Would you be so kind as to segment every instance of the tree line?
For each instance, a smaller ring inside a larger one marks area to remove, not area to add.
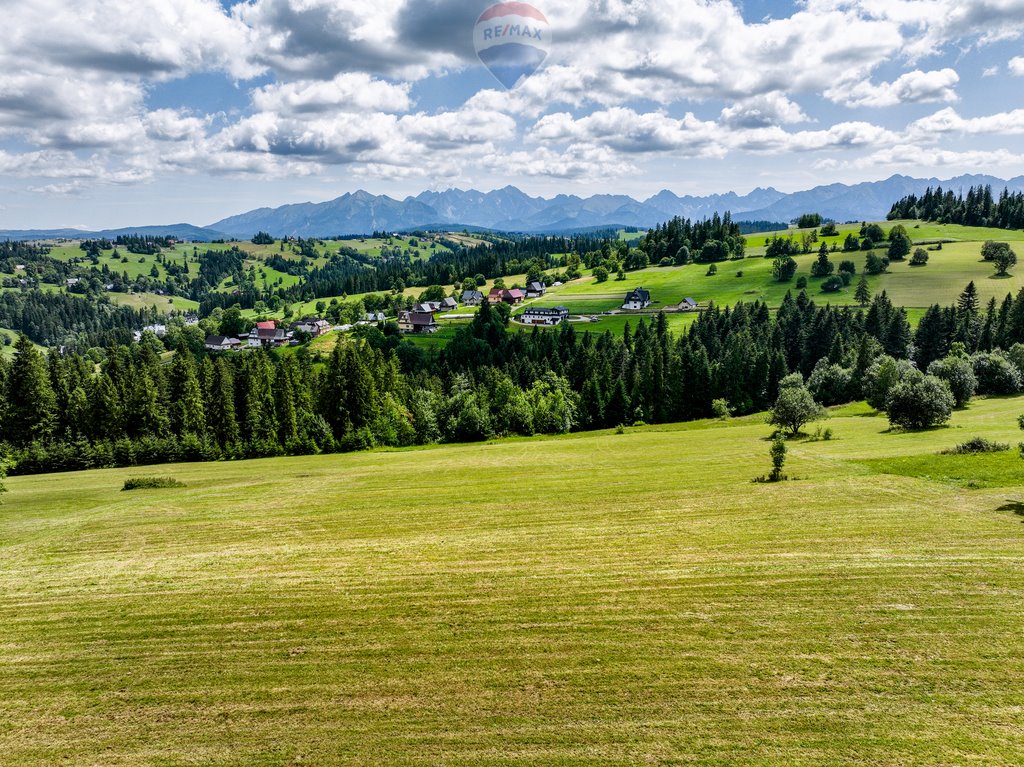
[[[407,445],[612,427],[622,424],[681,421],[714,416],[722,399],[731,413],[746,414],[772,408],[788,376],[798,375],[817,403],[830,405],[865,397],[878,408],[887,406],[892,388],[905,382],[912,393],[934,386],[933,377],[962,375],[964,364],[945,362],[951,354],[965,360],[980,393],[1019,392],[1024,354],[1024,292],[981,308],[969,287],[954,307],[933,307],[914,333],[903,310],[879,293],[866,309],[816,304],[805,292],[787,295],[776,313],[760,302],[708,308],[683,335],[669,334],[664,314],[626,329],[622,337],[578,331],[573,325],[526,333],[509,329],[507,307],[486,304],[440,353],[429,353],[399,337],[395,326],[365,327],[339,342],[326,360],[301,349],[216,356],[181,346],[168,364],[156,339],[107,349],[100,357],[42,352],[22,337],[11,360],[0,362],[0,432],[14,472],[21,473],[104,466],[354,450],[381,445]],[[922,384],[907,373],[909,369],[933,374]]]
[[[993,196],[991,186],[970,187],[966,196],[939,187],[929,188],[920,196],[913,194],[906,196],[893,205],[888,216],[889,220],[900,219],[914,219],[971,226],[984,226],[1005,229],[1024,229],[1024,192],[1012,193],[1005,187],[996,200]]]

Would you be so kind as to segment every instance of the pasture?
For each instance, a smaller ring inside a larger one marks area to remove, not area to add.
[[[691,297],[701,304],[712,301],[721,307],[760,299],[773,308],[778,307],[788,290],[797,293],[796,282],[801,276],[808,279],[808,295],[818,302],[836,305],[857,305],[854,293],[859,276],[864,270],[865,252],[837,253],[829,254],[836,268],[842,260],[852,260],[859,271],[850,285],[838,292],[826,293],[821,290],[823,279],[809,276],[817,253],[795,256],[799,268],[791,281],[779,282],[772,276],[772,261],[758,254],[716,264],[717,274],[708,276],[708,264],[691,264],[679,267],[653,267],[626,273],[626,281],[611,279],[600,284],[590,275],[550,291],[538,304],[545,306],[564,305],[574,312],[598,312],[618,308],[628,290],[641,285],[652,292],[652,310],[676,306],[683,298]],[[952,304],[970,281],[974,281],[983,303],[994,297],[999,301],[1008,293],[1016,294],[1024,285],[1024,267],[1011,269],[1009,277],[996,277],[993,265],[980,259],[982,240],[945,243],[942,250],[929,252],[929,262],[924,266],[911,266],[908,260],[892,263],[885,274],[867,276],[871,293],[886,291],[895,305],[921,311],[933,303]],[[1014,241],[1012,235],[1024,235],[1024,232],[1007,232],[1003,240]],[[1018,246],[1019,255],[1024,257],[1024,251]]]
[[[975,435],[1016,443],[1024,398],[977,400],[946,428],[920,433],[889,433],[884,419],[858,404],[833,412],[834,441],[792,441],[785,484],[751,484],[767,467],[768,428],[759,417],[426,449],[10,478],[0,513],[0,665],[3,762],[20,765],[508,765],[957,765],[1018,766],[1024,759],[1024,464],[1014,451],[986,457],[935,455]],[[184,488],[120,491],[126,478],[150,475],[178,479]],[[986,481],[974,487],[963,479],[982,463]]]

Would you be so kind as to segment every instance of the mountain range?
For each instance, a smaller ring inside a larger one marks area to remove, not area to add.
[[[995,190],[1024,191],[1024,176],[1006,180],[986,175],[965,175],[943,180],[894,175],[886,180],[849,185],[836,183],[789,194],[770,187],[758,188],[743,196],[733,192],[703,196],[679,196],[665,189],[642,201],[623,195],[600,194],[587,197],[561,194],[551,198],[531,197],[512,185],[489,192],[454,189],[426,192],[400,200],[359,190],[322,203],[309,202],[253,210],[200,227],[184,224],[86,232],[79,230],[0,230],[0,239],[27,239],[61,237],[112,236],[128,233],[159,234],[193,240],[230,238],[249,239],[259,230],[282,236],[322,237],[369,234],[374,231],[397,231],[464,228],[533,233],[563,233],[615,227],[648,228],[676,216],[697,219],[730,211],[734,220],[788,222],[805,213],[816,212],[836,221],[883,220],[894,202],[909,194],[921,194],[929,185],[964,193],[970,186],[989,185]]]

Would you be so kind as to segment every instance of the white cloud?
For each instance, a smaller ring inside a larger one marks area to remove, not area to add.
[[[472,78],[441,78],[479,63],[471,49],[471,29],[479,8],[458,0],[249,0],[225,11],[217,0],[39,0],[5,7],[6,34],[0,44],[0,138],[11,142],[0,158],[0,173],[41,179],[34,188],[70,194],[90,183],[137,183],[166,172],[304,175],[344,167],[346,177],[455,178],[481,167],[515,166],[520,175],[573,179],[605,178],[663,158],[721,158],[731,154],[781,155],[797,152],[875,156],[887,147],[923,143],[932,151],[947,137],[966,135],[1020,135],[1023,110],[967,119],[946,108],[899,131],[864,121],[836,122],[834,103],[856,108],[956,102],[960,76],[945,64],[908,71],[916,58],[957,48],[964,51],[1024,33],[1024,0],[802,0],[790,16],[748,24],[736,3],[725,0],[545,0],[556,38],[547,66],[511,93],[488,88],[469,97],[451,96]],[[198,73],[217,73],[239,80],[265,74],[270,83],[250,87],[248,108],[207,114],[197,104],[155,109],[147,106],[156,85]],[[1006,70],[1024,77],[1024,56],[1010,60]],[[888,82],[877,82],[881,66],[896,69]],[[792,127],[821,121],[814,131]]]
[[[756,153],[780,155],[795,152],[809,152],[839,149],[855,149],[883,145],[897,139],[898,135],[884,128],[865,122],[848,122],[834,125],[825,130],[789,132],[777,127],[751,130],[739,133],[732,137],[730,142],[734,148]]]
[[[904,30],[905,38],[900,50],[900,55],[912,61],[933,55],[941,48],[951,43],[958,43],[967,48],[987,45],[999,41],[1019,38],[1024,32],[1024,0],[808,0],[807,7],[813,13],[823,13],[839,9],[858,14],[865,18],[897,24]]]
[[[960,79],[956,71],[950,68],[927,72],[916,70],[904,74],[891,83],[872,84],[869,80],[857,83],[843,82],[826,90],[825,95],[833,101],[851,107],[885,107],[908,103],[953,102],[959,100],[954,87]]]
[[[637,172],[635,165],[620,158],[611,149],[585,144],[572,144],[559,152],[544,147],[531,151],[517,151],[492,155],[484,158],[485,166],[507,168],[519,175],[530,177],[543,177],[579,181],[596,181],[622,177]]]
[[[548,143],[579,142],[604,146],[619,152],[629,153],[672,152],[685,156],[692,156],[723,153],[717,140],[719,132],[715,123],[699,121],[691,112],[678,120],[659,113],[638,113],[630,109],[618,107],[609,110],[597,112],[577,120],[567,113],[549,115],[539,120],[530,132],[530,138],[535,141]]]
[[[965,118],[952,108],[947,108],[912,123],[908,128],[908,134],[918,139],[934,139],[946,134],[957,134],[974,135],[985,134],[1024,135],[1024,109],[1020,109],[973,118]]]
[[[999,168],[1008,170],[1024,168],[1024,155],[1007,150],[976,150],[962,151],[935,149],[913,144],[898,144],[877,151],[865,157],[835,165],[836,168],[859,168],[890,167],[915,168],[942,168],[952,173],[982,169]]]
[[[327,81],[305,80],[267,85],[254,91],[251,98],[254,106],[258,111],[291,114],[379,111],[400,113],[407,111],[411,104],[409,96],[410,84],[406,83],[393,84],[372,77],[365,73],[342,73]]]
[[[800,106],[789,99],[783,93],[775,92],[746,99],[722,110],[719,120],[728,125],[741,128],[758,128],[778,125],[806,122],[810,120]]]

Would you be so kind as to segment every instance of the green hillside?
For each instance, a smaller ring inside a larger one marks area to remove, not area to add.
[[[891,434],[884,419],[856,404],[833,414],[834,440],[790,442],[789,483],[756,486],[749,480],[767,470],[768,427],[758,418],[417,450],[104,471],[10,479],[0,512],[0,679],[0,744],[4,763],[22,765],[636,765],[1019,765],[1024,759],[1024,524],[1024,464],[1014,451],[983,457],[935,455],[975,435],[1016,443],[1024,398],[977,400],[944,430]],[[120,492],[125,477],[173,475],[187,488]]]

